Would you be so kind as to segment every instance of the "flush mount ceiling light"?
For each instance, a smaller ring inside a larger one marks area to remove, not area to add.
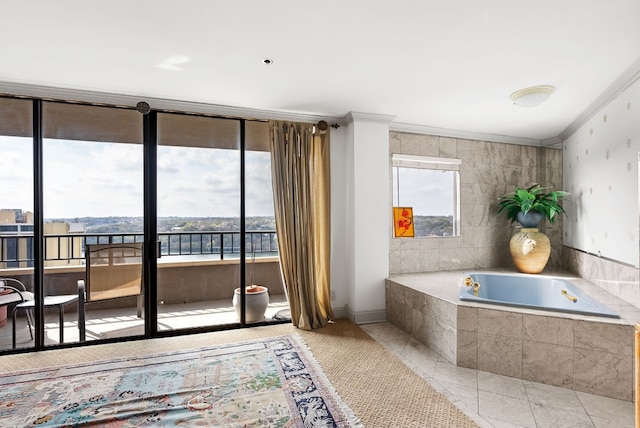
[[[521,107],[534,107],[539,105],[546,101],[555,90],[555,87],[550,85],[540,85],[522,89],[512,93],[510,97],[514,104]]]

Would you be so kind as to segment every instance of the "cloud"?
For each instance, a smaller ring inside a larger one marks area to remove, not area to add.
[[[46,139],[44,146],[44,204],[45,218],[116,216],[143,216],[143,154],[141,145],[134,144],[90,142]],[[230,150],[163,146],[158,146],[158,216],[240,216],[240,157],[238,151]],[[0,136],[0,197],[0,208],[17,208],[33,211],[33,188],[31,144],[25,144],[24,140]],[[246,156],[246,215],[273,215],[269,154],[248,152]]]
[[[453,188],[453,172],[448,172],[424,169],[412,168],[401,168],[400,177],[400,197],[398,202],[397,195],[397,177],[394,170],[394,197],[393,201],[394,205],[405,206],[412,206],[414,209],[414,215],[452,215],[454,203]]]

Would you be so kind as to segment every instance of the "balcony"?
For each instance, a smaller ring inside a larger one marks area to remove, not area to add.
[[[231,300],[240,280],[240,233],[235,231],[225,232],[175,232],[160,234],[160,255],[157,272],[157,287],[158,331],[214,326],[239,323]],[[143,238],[140,234],[70,234],[68,235],[45,235],[44,295],[77,294],[77,280],[85,278],[84,249],[87,244],[100,243],[140,242]],[[270,304],[264,317],[267,321],[288,308],[280,273],[275,231],[249,231],[245,242],[246,258],[246,280],[269,288]],[[140,335],[144,334],[144,318],[136,317],[136,297],[87,304],[87,340]],[[0,275],[21,280],[29,287],[33,286],[33,260],[24,249],[32,248],[33,236],[15,236],[0,236]],[[68,306],[64,314],[64,343],[78,341],[77,308],[74,302]],[[57,309],[45,308],[45,345],[59,343],[59,322]],[[17,348],[33,346],[24,315],[17,318]],[[11,348],[12,330],[10,312],[7,325],[0,329],[0,350]],[[5,250],[11,246],[22,251],[13,251],[13,257]]]

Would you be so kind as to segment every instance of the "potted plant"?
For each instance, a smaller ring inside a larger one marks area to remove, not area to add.
[[[517,187],[514,191],[501,196],[499,204],[498,214],[505,212],[511,223],[518,221],[524,227],[537,227],[543,218],[547,218],[551,224],[554,224],[556,215],[565,212],[560,203],[562,197],[568,195],[567,192],[559,190],[552,190],[552,187],[542,187],[540,184],[536,183],[527,188],[523,188]]]
[[[515,266],[520,272],[536,274],[542,272],[548,261],[551,250],[550,239],[536,228],[545,217],[554,225],[557,214],[566,213],[560,204],[561,197],[569,194],[563,190],[554,190],[550,187],[543,187],[536,183],[527,188],[518,187],[513,191],[502,196],[499,203],[498,214],[505,212],[511,223],[518,222],[523,226],[511,239],[509,247]]]

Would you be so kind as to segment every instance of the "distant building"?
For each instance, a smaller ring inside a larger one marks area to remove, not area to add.
[[[75,234],[84,234],[86,230],[86,223],[44,223],[45,247],[45,267],[79,265],[83,263],[82,257],[83,251],[83,240],[82,236],[72,236]]]
[[[33,239],[34,229],[32,213],[16,209],[0,209],[0,269],[13,268],[28,268],[33,267]],[[65,266],[82,264],[83,236],[72,236],[76,234],[84,234],[87,226],[83,223],[44,223],[45,245],[45,267]]]
[[[20,209],[0,209],[0,224],[30,223],[33,224],[33,213],[28,211],[23,211]]]
[[[0,224],[0,268],[12,268],[33,267],[33,235],[34,229],[33,224],[23,224],[22,223],[4,223]],[[6,212],[11,210],[2,210],[2,215]]]

